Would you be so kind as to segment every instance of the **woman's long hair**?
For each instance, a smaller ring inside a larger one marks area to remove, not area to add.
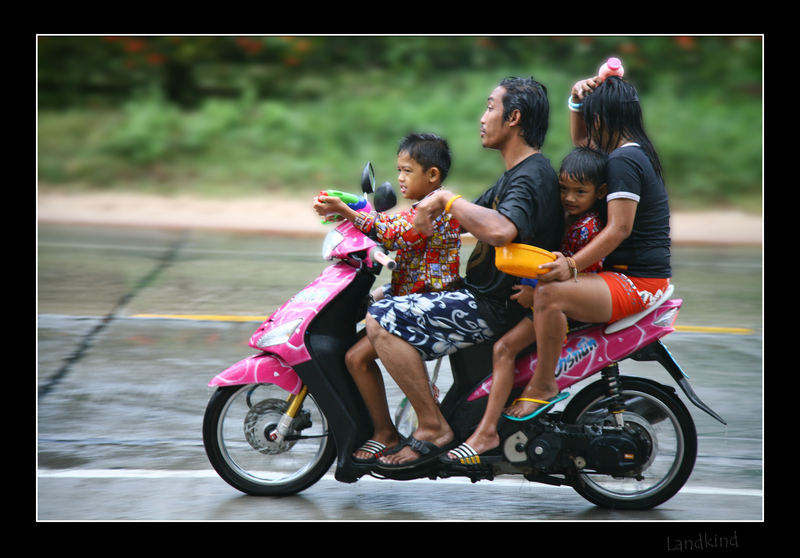
[[[615,76],[610,76],[591,93],[586,96],[583,103],[582,111],[590,141],[600,150],[609,153],[615,149],[622,138],[638,143],[648,156],[657,175],[662,176],[662,166],[654,147],[644,130],[641,106],[636,89],[633,85]]]

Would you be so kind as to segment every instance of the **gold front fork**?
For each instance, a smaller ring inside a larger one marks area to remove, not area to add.
[[[292,422],[301,408],[308,391],[307,387],[304,385],[298,395],[290,394],[287,400],[289,407],[282,416],[276,428],[269,435],[269,439],[274,442],[278,443],[282,442],[289,431]]]
[[[307,386],[303,385],[301,390],[297,395],[290,394],[286,401],[289,402],[289,407],[285,414],[291,416],[289,417],[294,418],[301,407],[308,392]]]

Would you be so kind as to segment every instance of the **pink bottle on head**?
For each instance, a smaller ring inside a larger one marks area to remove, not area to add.
[[[612,75],[622,77],[625,72],[620,59],[613,57],[611,57],[602,65],[598,71],[598,76],[603,80]]]

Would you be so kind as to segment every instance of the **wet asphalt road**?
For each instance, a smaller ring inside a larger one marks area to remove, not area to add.
[[[682,328],[665,340],[702,399],[729,422],[725,427],[685,401],[697,423],[700,451],[693,475],[681,493],[658,508],[645,512],[623,512],[598,509],[569,488],[543,486],[512,477],[474,484],[464,479],[399,482],[365,478],[354,484],[340,484],[329,475],[296,497],[262,498],[243,495],[218,478],[207,461],[201,439],[202,415],[210,392],[207,383],[216,373],[253,352],[246,344],[260,317],[265,316],[321,272],[320,240],[222,233],[86,227],[40,226],[38,255],[37,456],[36,520],[186,521],[229,520],[442,520],[446,521],[491,520],[761,521],[764,517],[763,462],[762,262],[760,248],[674,248],[675,295],[685,300],[677,325]],[[621,367],[623,373],[672,382],[656,364],[626,362]],[[389,378],[390,404],[396,404],[402,396]],[[444,391],[449,383],[449,370],[444,365],[439,384]]]

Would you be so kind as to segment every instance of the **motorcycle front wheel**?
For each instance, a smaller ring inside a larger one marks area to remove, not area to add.
[[[203,421],[203,441],[209,461],[221,478],[237,489],[247,494],[261,496],[279,496],[295,494],[314,484],[327,472],[335,459],[336,451],[332,436],[328,435],[328,421],[310,394],[306,396],[302,407],[292,422],[286,438],[280,442],[273,441],[270,437],[288,407],[287,392],[272,384],[251,384],[218,388],[209,399]]]
[[[626,410],[623,414],[626,427],[647,439],[651,448],[650,453],[638,476],[615,477],[588,472],[579,474],[579,483],[573,488],[590,502],[602,507],[633,510],[649,509],[663,503],[675,495],[688,479],[693,469],[697,453],[697,436],[695,426],[690,414],[685,406],[670,388],[649,380],[621,376],[621,391]],[[564,411],[563,420],[568,423],[613,426],[617,423],[609,410],[608,384],[603,380],[590,385],[578,393]]]

